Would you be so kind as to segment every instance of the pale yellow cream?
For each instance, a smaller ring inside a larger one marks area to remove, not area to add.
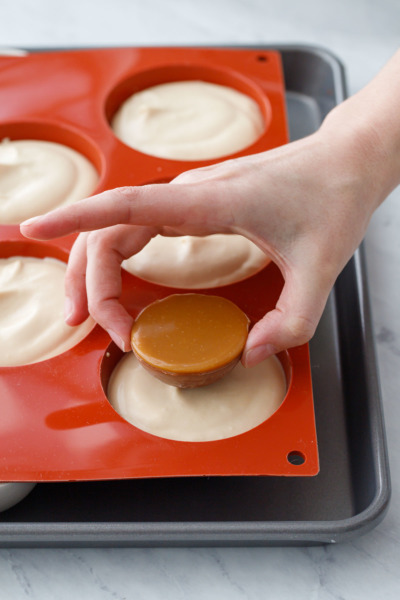
[[[60,206],[72,203],[92,194],[98,183],[99,176],[96,170],[89,160],[79,153],[68,147],[57,143],[34,140],[18,140],[12,141],[5,139],[0,144],[0,224],[18,224],[27,219],[47,212]]]
[[[264,118],[256,101],[244,94],[232,88],[203,81],[179,81],[157,85],[136,93],[123,103],[111,121],[113,132],[127,145],[147,154],[163,158],[189,161],[215,159],[238,152],[254,143],[261,135],[265,128]]]
[[[94,321],[90,318],[77,327],[70,327],[64,323],[64,279],[66,267],[65,263],[54,259],[40,259],[32,257],[13,257],[0,260],[0,366],[16,366],[38,362],[59,355],[79,343],[94,328]]]
[[[231,373],[222,379],[206,387],[190,389],[180,389],[163,383],[148,373],[139,363],[132,352],[123,357],[114,370],[110,379],[107,392],[110,403],[123,418],[138,428],[156,436],[179,441],[198,442],[210,441],[232,437],[250,430],[264,422],[279,408],[286,394],[286,379],[280,362],[276,357],[272,357],[252,368],[246,369],[239,363]]]
[[[258,272],[271,261],[258,247],[245,237],[233,234],[215,234],[210,236],[200,237],[191,236],[173,237],[156,236],[140,252],[123,263],[123,267],[131,273],[145,280],[170,287],[176,288],[195,289],[213,288],[233,283],[246,278]]]

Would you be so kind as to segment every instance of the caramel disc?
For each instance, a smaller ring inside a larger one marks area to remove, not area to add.
[[[175,294],[151,304],[140,313],[132,329],[131,341],[133,350],[141,363],[155,375],[168,382],[179,387],[194,387],[207,384],[224,375],[238,362],[244,347],[248,332],[249,320],[243,311],[230,301],[222,297],[199,294]]]

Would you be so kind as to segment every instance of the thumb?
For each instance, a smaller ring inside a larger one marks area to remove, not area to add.
[[[249,367],[253,366],[272,355],[283,350],[303,344],[309,341],[314,334],[325,305],[334,280],[328,279],[323,272],[312,275],[309,269],[286,275],[285,284],[275,309],[269,312],[259,321],[254,325],[249,334],[242,358],[244,366]]]

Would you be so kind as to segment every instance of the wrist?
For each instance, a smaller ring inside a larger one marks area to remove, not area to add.
[[[336,155],[340,154],[341,167],[350,177],[354,177],[354,185],[363,190],[365,202],[369,203],[372,212],[380,205],[387,196],[400,182],[400,122],[398,131],[390,122],[383,119],[374,119],[370,110],[366,110],[364,98],[354,97],[337,106],[326,118],[318,133],[331,148],[332,153]]]
[[[372,183],[379,193],[377,199],[379,204],[400,182],[400,112],[398,108],[398,99],[400,95],[400,49],[369,84],[356,94],[335,108],[327,117],[321,129],[332,134],[347,138],[347,142],[364,160],[367,168],[371,169]]]

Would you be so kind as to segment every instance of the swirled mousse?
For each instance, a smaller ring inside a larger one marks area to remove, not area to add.
[[[254,367],[245,369],[239,362],[227,376],[205,387],[186,389],[177,388],[166,384],[149,374],[140,364],[132,352],[123,357],[112,373],[108,386],[107,395],[112,406],[124,419],[136,427],[150,434],[163,438],[187,442],[204,442],[229,438],[246,432],[256,427],[268,419],[280,406],[286,395],[286,380],[280,361],[273,356]]]
[[[141,363],[150,373],[169,384],[179,387],[196,387],[206,385],[227,374],[239,360],[247,338],[249,319],[239,307],[225,298],[200,294],[174,294],[149,305],[140,313],[133,326],[131,337],[132,349]]]
[[[5,138],[0,144],[0,224],[18,224],[27,219],[47,212],[60,206],[72,203],[92,194],[97,185],[99,178],[97,171],[88,159],[73,149],[57,143],[35,140],[18,140],[12,141]]]
[[[256,101],[233,88],[203,81],[177,81],[158,85],[136,92],[123,103],[112,119],[111,126],[116,136],[129,146],[146,154],[163,158],[188,161],[214,159],[236,153],[251,145],[261,136],[265,128],[264,118]]]
[[[70,349],[86,337],[94,326],[94,321],[90,318],[80,325],[75,327],[68,326],[64,320],[64,279],[66,267],[65,263],[51,258],[13,257],[0,260],[0,366],[16,366],[39,362],[58,355]]]
[[[148,281],[173,288],[196,289],[203,289],[219,287],[240,281],[249,277],[263,269],[271,261],[265,253],[249,240],[241,235],[231,234],[215,234],[203,237],[190,236],[174,237],[166,237],[159,235],[154,238],[137,254],[123,262],[123,268],[132,274]]]

